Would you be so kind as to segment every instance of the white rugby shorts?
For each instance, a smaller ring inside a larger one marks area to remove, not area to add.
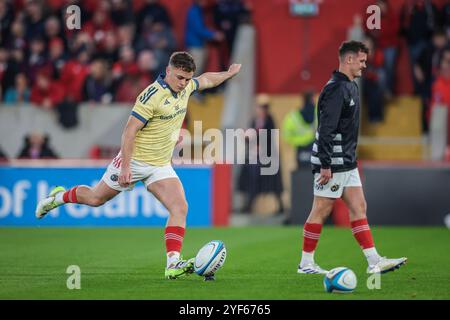
[[[120,173],[120,158],[116,157],[112,161],[108,166],[102,178],[103,181],[111,188],[118,191],[123,191],[132,190],[136,182],[142,181],[146,188],[152,183],[161,180],[169,178],[179,178],[170,164],[163,166],[154,166],[134,160],[132,159],[130,163],[131,175],[131,183],[129,187],[121,187],[118,180]]]
[[[314,174],[314,186],[313,184],[314,191],[314,195],[317,196],[332,198],[341,198],[342,194],[345,187],[360,187],[362,186],[358,170],[357,168],[349,171],[333,173],[332,177],[325,186],[318,183],[320,176],[319,172]]]

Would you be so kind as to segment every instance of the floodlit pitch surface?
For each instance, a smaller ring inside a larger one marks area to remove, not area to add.
[[[301,275],[296,273],[301,251],[301,227],[269,227],[256,227],[208,228],[189,228],[186,233],[183,249],[185,259],[194,256],[199,248],[210,240],[218,239],[224,241],[228,253],[224,266],[216,275],[216,281],[206,282],[195,274],[175,280],[164,280],[165,253],[163,228],[0,228],[0,299],[328,299],[450,299],[450,230],[445,228],[372,227],[374,239],[381,254],[394,258],[404,256],[408,257],[408,263],[396,271],[381,275],[380,289],[367,289],[366,260],[353,237],[350,229],[325,227],[316,252],[316,260],[323,268],[330,269],[341,265],[353,269],[359,279],[355,293],[344,295],[324,293],[321,275]],[[67,289],[69,277],[75,275],[66,273],[67,268],[73,264],[80,268],[80,289]]]

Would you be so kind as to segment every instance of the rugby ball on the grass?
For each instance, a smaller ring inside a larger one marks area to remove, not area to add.
[[[351,269],[344,267],[339,267],[331,270],[326,274],[323,281],[324,285],[325,291],[331,293],[348,293],[353,292],[356,287],[357,283],[357,279],[355,273]]]
[[[196,256],[194,264],[194,269],[197,274],[201,276],[207,276],[215,274],[223,265],[225,261],[227,253],[225,246],[223,242],[219,240],[213,240],[204,245],[199,251]]]

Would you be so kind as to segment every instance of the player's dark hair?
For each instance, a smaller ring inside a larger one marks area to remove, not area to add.
[[[339,57],[342,59],[346,54],[351,53],[357,54],[361,52],[368,54],[369,53],[369,49],[368,48],[364,43],[357,41],[351,40],[353,41],[347,41],[342,43],[339,49]]]
[[[196,66],[193,57],[187,52],[174,52],[171,56],[169,61],[169,65],[173,66],[172,67],[180,69],[186,72],[195,72],[196,68]]]

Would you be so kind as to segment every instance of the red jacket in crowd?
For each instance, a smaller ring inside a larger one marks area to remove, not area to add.
[[[431,115],[433,108],[438,105],[445,105],[448,111],[447,114],[447,127],[449,128],[447,131],[447,142],[450,147],[450,77],[446,78],[440,75],[433,84],[432,91],[432,102],[431,106],[430,115]]]
[[[69,60],[64,66],[61,75],[61,81],[64,86],[67,96],[70,96],[74,101],[79,102],[82,100],[82,90],[84,82],[86,77],[89,73],[89,65],[80,63],[78,60],[74,59],[75,60]]]
[[[65,94],[64,87],[57,81],[53,81],[46,76],[38,76],[36,83],[32,86],[30,101],[35,104],[41,107],[48,108],[55,108],[57,104],[58,104],[64,100]]]

